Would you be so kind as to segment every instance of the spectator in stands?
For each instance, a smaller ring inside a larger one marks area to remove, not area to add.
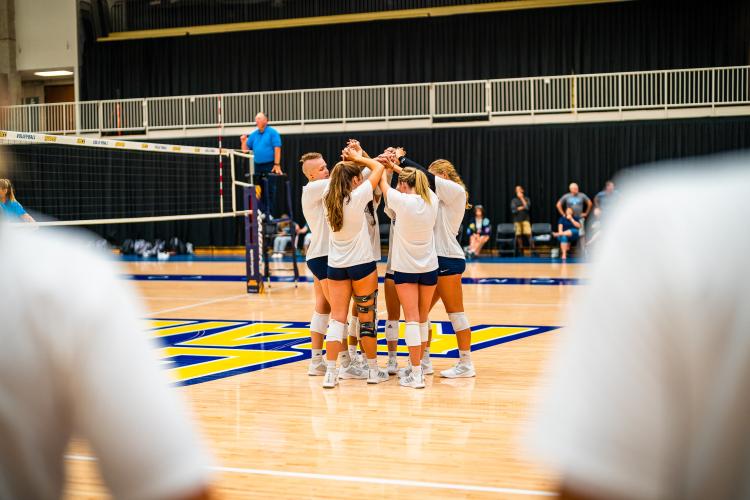
[[[306,223],[301,229],[297,224],[296,226],[297,230],[296,233],[299,239],[299,235],[304,235],[303,244],[303,249],[305,254],[306,254],[312,238],[312,234],[310,230],[309,225]]]
[[[601,191],[595,196],[594,203],[595,207],[599,207],[602,211],[606,211],[612,203],[616,201],[619,196],[619,192],[615,190],[615,185],[613,181],[610,180],[605,183],[605,189]]]
[[[16,200],[13,187],[11,181],[8,179],[0,179],[0,214],[9,220],[15,222],[19,221],[32,223],[36,221],[28,214],[20,203]]]
[[[523,251],[523,241],[525,237],[528,241],[531,248],[533,245],[529,209],[530,211],[530,199],[525,196],[523,187],[519,185],[515,187],[515,196],[510,203],[513,219],[518,251]]]
[[[483,205],[476,205],[474,211],[474,217],[468,226],[467,231],[469,238],[469,245],[464,248],[468,258],[475,258],[479,256],[483,247],[490,238],[491,228],[491,224],[489,219],[485,217],[485,211]]]
[[[0,287],[0,381],[0,498],[62,498],[64,490],[66,449],[74,432],[90,444],[103,478],[114,498],[185,499],[209,498],[208,458],[200,445],[177,390],[173,387],[154,356],[159,346],[143,331],[143,315],[130,284],[116,277],[119,272],[107,258],[70,237],[56,233],[30,232],[12,227],[0,217],[0,273],[4,286]],[[9,198],[10,189],[5,183],[5,197]]]
[[[590,199],[586,194],[579,192],[579,186],[575,183],[571,183],[569,187],[569,192],[562,196],[557,202],[556,207],[559,213],[562,217],[566,217],[566,212],[567,208],[572,208],[574,217],[577,219],[585,219],[588,215],[592,208],[592,203]],[[584,210],[584,205],[586,206]]]
[[[568,207],[566,210],[565,216],[559,218],[558,223],[558,230],[552,234],[558,238],[560,244],[561,258],[563,261],[567,260],[567,254],[572,243],[578,241],[582,224],[579,217],[575,217],[573,207]]]
[[[268,117],[261,111],[255,116],[256,130],[249,135],[241,135],[241,151],[246,152],[252,150],[254,154],[254,161],[255,177],[252,181],[258,186],[263,186],[263,179],[268,179],[268,197],[264,192],[261,197],[265,199],[266,210],[271,214],[278,213],[276,209],[279,204],[276,194],[277,190],[277,178],[268,178],[269,174],[283,175],[281,167],[281,150],[282,142],[281,137],[276,129],[268,125]]]
[[[292,225],[294,225],[296,234],[298,227],[298,225],[292,221],[288,221],[288,214],[282,214],[281,219],[287,219],[277,223],[277,233],[274,239],[273,246],[274,252],[272,256],[274,258],[281,258],[286,248],[292,241]]]

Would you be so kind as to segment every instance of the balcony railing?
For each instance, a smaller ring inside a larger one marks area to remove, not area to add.
[[[224,127],[247,126],[259,110],[266,112],[274,125],[301,125],[319,123],[381,122],[412,120],[482,119],[510,115],[574,114],[595,112],[735,106],[750,104],[750,66],[541,77],[339,88],[92,101],[0,107],[0,129],[28,132],[103,134]]]

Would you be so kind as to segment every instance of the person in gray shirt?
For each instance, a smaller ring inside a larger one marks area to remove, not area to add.
[[[568,207],[572,208],[575,217],[580,218],[586,218],[591,210],[593,205],[591,199],[586,194],[579,192],[579,186],[575,183],[571,183],[569,187],[570,191],[561,197],[557,202],[556,207],[561,216],[565,217],[565,212]],[[584,204],[586,205],[584,210]]]

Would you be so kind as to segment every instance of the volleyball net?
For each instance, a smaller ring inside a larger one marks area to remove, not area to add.
[[[11,180],[18,200],[37,221],[35,227],[81,226],[118,245],[126,239],[165,240],[174,237],[202,246],[245,245],[249,283],[251,278],[257,281],[262,274],[258,257],[262,236],[262,215],[253,181],[254,167],[252,154],[210,147],[53,135],[0,130],[0,144],[5,176]]]

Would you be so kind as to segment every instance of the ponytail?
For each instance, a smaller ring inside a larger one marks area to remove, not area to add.
[[[402,171],[398,178],[399,182],[403,182],[408,186],[415,189],[416,194],[417,194],[424,199],[426,203],[431,204],[431,199],[429,195],[430,188],[429,187],[429,182],[426,175],[423,172],[412,167],[405,167]]]
[[[328,221],[332,232],[337,232],[341,230],[344,222],[343,217],[343,206],[350,200],[351,194],[351,181],[355,178],[361,175],[361,170],[355,163],[347,161],[341,161],[336,164],[330,174],[330,181],[328,190],[323,199]]]

